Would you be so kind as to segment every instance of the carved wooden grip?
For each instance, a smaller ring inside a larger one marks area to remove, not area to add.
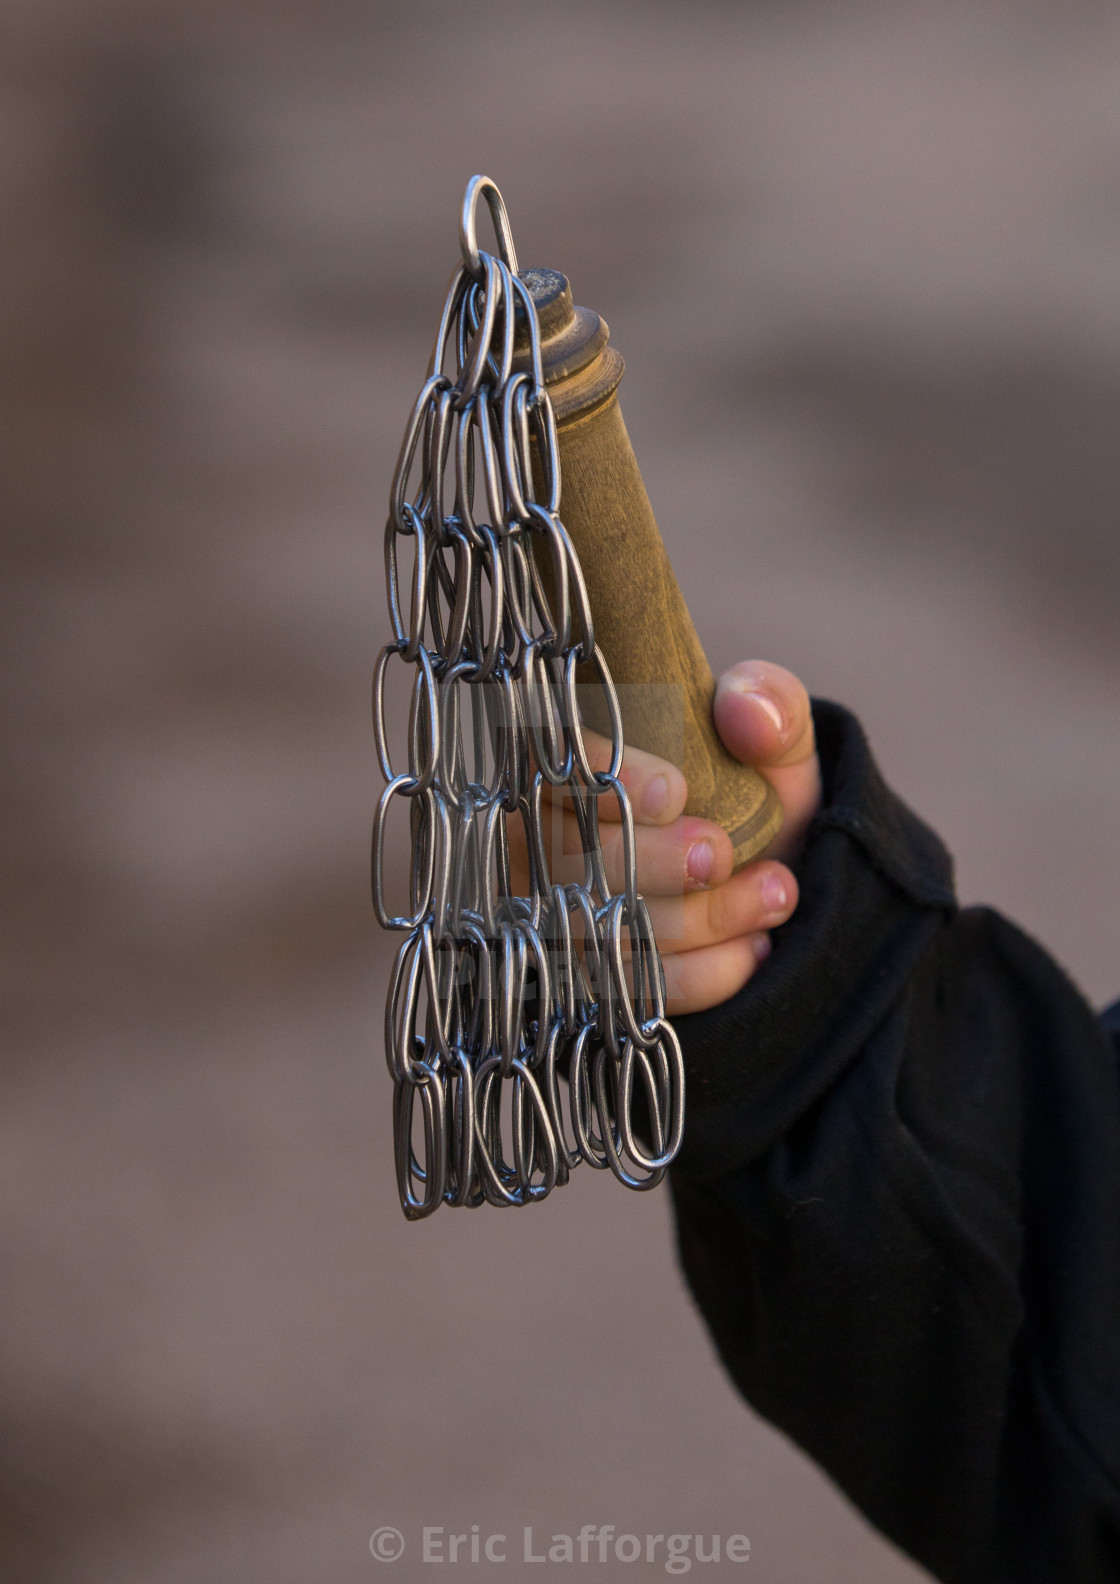
[[[624,368],[622,357],[608,343],[608,327],[593,311],[574,307],[567,278],[551,270],[524,270],[520,274],[535,300],[541,325],[543,367],[557,421],[561,467],[560,516],[578,551],[588,589],[596,636],[619,690],[625,741],[680,765],[689,784],[686,811],[713,820],[730,834],[737,868],[754,858],[777,834],[782,818],[781,804],[766,780],[727,753],[715,731],[710,710],[716,685],[657,527],[618,403],[617,390]],[[588,723],[602,729],[592,706]]]

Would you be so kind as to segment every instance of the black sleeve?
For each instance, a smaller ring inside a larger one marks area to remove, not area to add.
[[[956,910],[949,859],[937,839],[882,783],[856,720],[835,705],[814,705],[826,793],[800,871],[801,903],[762,970],[738,996],[710,1012],[676,1020],[686,1057],[689,1114],[683,1151],[672,1173],[682,1265],[728,1371],[753,1406],[810,1453],[881,1530],[946,1584],[1088,1584],[1120,1580],[1120,1087],[1113,1033],[1120,1034],[1120,1008],[1100,1020],[1038,945],[989,909]]]

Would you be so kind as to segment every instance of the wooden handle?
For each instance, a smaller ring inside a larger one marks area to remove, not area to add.
[[[715,731],[711,713],[715,682],[663,544],[619,408],[617,390],[625,367],[621,355],[608,344],[608,325],[592,310],[574,307],[568,280],[557,271],[530,269],[520,273],[537,306],[541,329],[543,367],[557,421],[561,467],[560,515],[580,557],[599,643],[619,691],[626,742],[680,765],[689,784],[686,811],[713,820],[730,834],[737,868],[753,859],[776,836],[783,817],[780,802],[766,780],[727,753]],[[588,724],[603,729],[592,708]]]

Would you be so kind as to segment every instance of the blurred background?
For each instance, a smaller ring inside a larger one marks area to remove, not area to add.
[[[408,1227],[395,1202],[380,1024],[388,956],[368,904],[366,843],[378,780],[368,717],[368,673],[387,632],[379,545],[390,471],[454,261],[464,180],[483,169],[503,186],[522,262],[563,268],[628,359],[622,402],[654,505],[714,667],[762,654],[860,711],[889,777],[955,849],[963,897],[996,903],[1048,944],[1098,1004],[1119,993],[1120,799],[1120,15],[1106,3],[899,3],[481,4],[8,0],[0,26],[3,589],[5,1022],[0,1319],[0,1577],[27,1584],[352,1584],[381,1575],[368,1535],[394,1524],[410,1545],[388,1576],[420,1579],[419,1526],[551,1534],[609,1521],[622,1532],[747,1533],[756,1584],[912,1584],[922,1576],[874,1535],[821,1475],[731,1393],[674,1268],[668,1200],[579,1179],[532,1214],[451,1213]]]

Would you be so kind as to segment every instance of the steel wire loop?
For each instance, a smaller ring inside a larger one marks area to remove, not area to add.
[[[374,668],[373,712],[378,761],[386,785],[377,803],[372,841],[372,890],[378,921],[402,936],[390,980],[385,1022],[386,1058],[394,1089],[394,1156],[402,1209],[410,1220],[428,1216],[441,1205],[535,1204],[584,1161],[638,1190],[659,1183],[679,1147],[685,1118],[680,1044],[665,1017],[662,967],[646,905],[638,893],[632,811],[621,780],[622,721],[611,673],[597,645],[580,561],[559,516],[561,477],[555,415],[543,380],[540,332],[532,296],[519,276],[508,216],[495,183],[478,175],[467,186],[460,222],[461,262],[451,280],[425,382],[411,410],[392,483],[384,543],[390,632]],[[568,798],[580,834],[583,874],[579,882],[554,880],[547,837],[548,789]],[[590,664],[611,731],[607,769],[592,769],[579,710],[576,667]],[[612,890],[599,835],[599,802],[604,795],[618,805],[621,869],[619,890]],[[514,891],[509,823],[524,834],[529,894]],[[478,201],[489,206],[498,243],[497,256],[477,244]],[[407,862],[391,877],[401,844],[387,830],[393,812],[409,826]],[[408,724],[389,745],[403,665]],[[515,338],[528,352],[528,371],[514,371]]]

